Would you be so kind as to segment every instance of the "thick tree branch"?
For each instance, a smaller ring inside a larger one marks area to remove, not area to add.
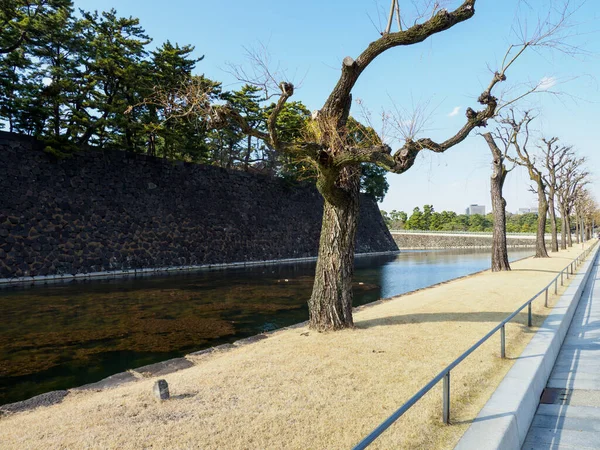
[[[10,53],[14,51],[20,47],[24,42],[27,34],[26,30],[22,31],[20,36],[13,44],[9,46],[4,48],[0,48],[0,54],[5,54]]]
[[[475,11],[474,7],[476,0],[466,0],[463,4],[452,12],[440,9],[432,18],[421,24],[417,24],[403,31],[385,34],[379,39],[371,43],[355,61],[349,57],[345,57],[342,68],[342,73],[338,82],[325,103],[321,112],[331,117],[337,117],[341,115],[346,105],[351,92],[360,75],[375,58],[387,50],[394,47],[412,45],[423,41],[433,35],[446,30],[457,24],[473,17]]]
[[[344,153],[335,156],[334,164],[339,167],[352,164],[367,162],[376,164],[391,172],[401,174],[412,167],[418,154],[423,150],[428,150],[438,153],[442,153],[466,139],[473,129],[487,125],[487,121],[495,115],[497,106],[497,99],[491,95],[490,90],[498,82],[503,80],[498,78],[477,100],[483,105],[487,105],[485,109],[477,112],[470,108],[466,111],[467,122],[457,133],[445,141],[438,143],[429,138],[424,138],[416,140],[407,139],[404,145],[392,156],[389,146],[374,146],[366,148],[346,148]]]
[[[276,129],[277,119],[287,101],[294,93],[294,86],[290,83],[283,82],[279,85],[281,92],[281,94],[275,107],[269,116],[267,123],[270,140],[269,144],[274,148],[279,149],[286,146],[280,142]]]
[[[395,164],[389,170],[395,173],[402,173],[408,170],[414,163],[419,152],[425,149],[438,153],[442,153],[466,139],[471,131],[477,127],[487,126],[487,120],[495,116],[497,104],[497,99],[491,95],[490,90],[495,84],[494,82],[478,99],[479,103],[486,105],[486,108],[478,112],[468,108],[466,113],[467,123],[454,135],[442,143],[437,143],[428,138],[419,139],[415,141],[411,140],[407,140],[403,147],[396,152],[393,157]]]

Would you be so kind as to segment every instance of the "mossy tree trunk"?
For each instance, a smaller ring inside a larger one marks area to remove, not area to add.
[[[309,307],[309,323],[311,328],[321,331],[337,330],[353,326],[352,308],[353,300],[352,282],[353,276],[357,224],[359,211],[359,196],[360,166],[344,168],[340,176],[335,195],[331,195],[329,189],[321,190],[324,200],[324,207],[318,257],[312,294],[308,303]]]

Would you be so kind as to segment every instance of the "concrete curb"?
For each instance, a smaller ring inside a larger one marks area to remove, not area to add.
[[[594,263],[598,256],[599,245],[587,259],[542,325],[476,418],[456,446],[454,450],[520,449],[524,442],[538,406],[539,400],[548,380],[580,299]]]

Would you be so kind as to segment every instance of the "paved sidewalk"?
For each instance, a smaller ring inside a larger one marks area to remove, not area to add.
[[[561,349],[523,446],[524,450],[537,449],[600,449],[600,277],[598,261],[596,261]]]

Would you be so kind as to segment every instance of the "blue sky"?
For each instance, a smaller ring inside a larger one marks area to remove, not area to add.
[[[236,89],[240,84],[226,71],[228,63],[247,64],[244,47],[267,45],[273,61],[285,69],[290,81],[301,84],[293,99],[303,101],[311,110],[320,108],[337,80],[342,60],[345,56],[355,57],[378,36],[379,15],[382,22],[389,6],[388,0],[305,0],[301,2],[264,0],[246,1],[173,0],[169,2],[153,0],[75,0],[75,6],[87,10],[104,10],[115,8],[120,15],[138,17],[156,46],[166,41],[195,45],[197,56],[206,55],[196,71],[224,83],[225,88]],[[355,87],[354,96],[375,116],[395,108],[412,110],[414,105],[427,105],[428,122],[419,136],[442,140],[456,132],[464,122],[464,109],[478,106],[475,100],[491,79],[490,69],[496,69],[510,44],[516,42],[514,32],[517,17],[531,29],[539,16],[546,13],[552,0],[527,0],[530,9],[517,0],[479,0],[473,18],[418,45],[393,49],[380,56],[365,72]],[[542,136],[556,136],[588,157],[590,170],[600,167],[600,157],[596,148],[600,106],[600,82],[597,78],[600,68],[600,34],[597,24],[600,14],[600,1],[588,0],[574,15],[569,42],[586,50],[591,55],[572,57],[550,49],[524,54],[508,74],[507,87],[548,78],[559,82],[552,89],[566,94],[556,98],[546,93],[529,97],[521,106],[537,111],[536,127]],[[414,167],[403,175],[388,175],[390,190],[380,208],[410,211],[415,206],[432,203],[437,211],[445,209],[461,212],[471,203],[485,204],[490,211],[489,188],[490,154],[482,137],[472,134],[466,141],[441,155],[422,152]],[[535,205],[535,197],[527,191],[528,179],[526,172],[517,169],[509,174],[505,187],[508,211]],[[410,9],[411,0],[399,0],[404,11]],[[354,104],[352,113],[360,119],[359,105]],[[447,8],[452,9],[461,2],[449,0]]]

